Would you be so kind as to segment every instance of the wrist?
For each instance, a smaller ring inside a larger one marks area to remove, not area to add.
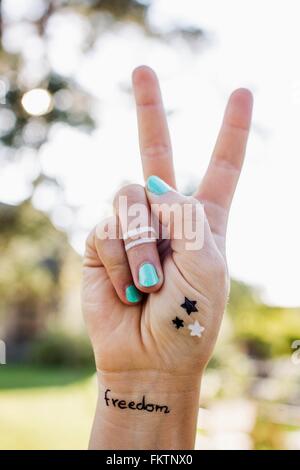
[[[199,399],[201,375],[181,375],[152,370],[154,371],[99,372],[98,374],[99,393],[95,421],[91,441],[91,448],[156,449],[193,449],[199,404]],[[97,436],[102,436],[100,442]]]

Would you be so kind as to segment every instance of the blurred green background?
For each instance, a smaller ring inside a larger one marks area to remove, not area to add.
[[[167,44],[175,49],[185,47],[189,54],[205,50],[209,42],[205,30],[188,23],[176,24],[167,32],[160,31],[147,20],[147,14],[152,2],[133,0],[55,1],[1,2],[0,32],[2,39],[0,51],[0,110],[1,167],[25,158],[25,163],[14,171],[25,173],[30,166],[30,183],[24,194],[12,202],[4,197],[0,203],[0,338],[6,344],[6,364],[0,365],[0,449],[86,449],[96,400],[96,383],[92,353],[82,322],[80,308],[80,283],[81,259],[72,236],[76,229],[63,223],[65,218],[78,216],[76,205],[64,200],[59,202],[60,218],[52,211],[58,207],[57,201],[51,202],[52,193],[61,195],[66,181],[48,175],[39,162],[39,155],[57,125],[76,127],[77,132],[92,136],[99,123],[94,107],[96,98],[75,79],[72,73],[58,73],[43,48],[49,39],[49,25],[61,15],[71,15],[71,23],[82,22],[89,29],[79,47],[83,53],[89,53],[100,36],[114,28],[114,35],[125,24],[141,30],[143,35],[161,45]],[[263,301],[260,290],[233,279],[230,299],[216,351],[208,367],[202,390],[196,448],[277,449],[300,448],[300,367],[296,348],[291,345],[300,338],[299,309],[270,306]],[[39,203],[42,196],[51,203],[44,210]],[[31,40],[24,51],[21,44],[30,36]],[[131,92],[124,84],[121,92],[126,96]],[[11,190],[18,194],[18,179]],[[185,190],[194,188],[192,178]],[[128,175],[118,175],[122,182]],[[40,96],[30,92],[41,90]]]

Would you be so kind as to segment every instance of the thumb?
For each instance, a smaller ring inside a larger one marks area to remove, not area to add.
[[[151,213],[161,222],[161,229],[160,238],[170,238],[172,250],[178,253],[185,254],[185,256],[199,258],[199,253],[207,239],[212,239],[212,237],[208,223],[206,219],[203,206],[198,200],[191,196],[186,196],[176,191],[161,179],[156,176],[151,176],[147,179],[146,190],[148,199],[151,209]]]

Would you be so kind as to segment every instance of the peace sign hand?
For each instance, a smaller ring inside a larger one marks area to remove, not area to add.
[[[252,99],[250,92],[244,89],[237,90],[231,95],[208,169],[195,195],[187,197],[177,192],[170,139],[157,78],[150,68],[143,66],[134,70],[133,81],[137,112],[141,157],[146,186],[129,185],[119,191],[114,200],[115,215],[92,231],[87,240],[83,276],[83,310],[94,351],[100,386],[98,413],[116,427],[125,419],[133,425],[149,426],[149,411],[156,426],[162,429],[160,412],[152,416],[156,404],[164,398],[168,408],[165,419],[176,427],[176,416],[183,414],[189,425],[184,437],[164,440],[161,434],[159,445],[150,439],[139,448],[161,448],[184,448],[192,446],[201,376],[214,347],[228,295],[229,285],[225,252],[226,228],[230,206],[243,162],[251,119]],[[133,448],[132,440],[127,441],[103,437],[103,422],[96,416],[91,447],[106,447]],[[133,213],[137,205],[144,207],[144,223],[136,226]],[[131,403],[142,396],[153,404],[153,410],[142,401],[141,410]],[[161,230],[168,236],[157,243],[153,238]],[[118,236],[103,238],[110,226]],[[177,220],[169,217],[175,206]],[[187,226],[196,238],[193,245]],[[121,202],[126,197],[127,206],[124,212]]]

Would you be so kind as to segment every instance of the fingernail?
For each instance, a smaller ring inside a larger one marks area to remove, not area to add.
[[[151,176],[147,178],[147,189],[151,192],[157,195],[161,195],[166,193],[172,189],[168,184],[158,177],[154,175]]]
[[[142,299],[142,295],[134,285],[131,285],[127,287],[125,292],[127,301],[131,302],[132,303],[136,303],[140,301]]]
[[[148,263],[145,263],[140,267],[139,272],[139,282],[141,286],[146,287],[151,287],[155,285],[159,282],[159,279],[155,268],[152,264]]]

